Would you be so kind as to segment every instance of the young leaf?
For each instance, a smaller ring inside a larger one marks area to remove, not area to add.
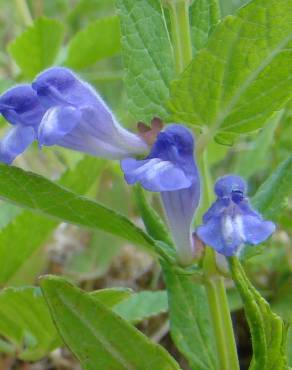
[[[253,206],[268,219],[276,220],[279,214],[282,209],[288,205],[288,198],[292,191],[292,155],[290,155],[275,171],[260,187],[255,195],[252,199]]]
[[[162,266],[164,273],[164,277],[167,288],[169,305],[171,334],[174,341],[180,351],[188,360],[190,365],[193,370],[214,370],[218,368],[216,362],[215,356],[216,350],[210,322],[209,308],[208,308],[206,292],[202,286],[194,282],[191,276],[180,275],[168,264],[164,262]]]
[[[98,60],[110,57],[120,52],[121,48],[120,39],[121,38],[119,21],[118,17],[114,16],[112,17],[98,19],[94,22],[89,24],[86,28],[78,32],[70,41],[68,47],[68,54],[64,64],[67,66],[76,69],[81,69],[91,65],[98,61]]]
[[[79,360],[84,370],[108,369],[123,370],[178,370],[179,366],[171,356],[159,345],[151,343],[149,339],[117,315],[112,312],[101,303],[67,282],[63,279],[57,277],[49,276],[41,279],[41,286],[45,297],[58,330],[65,342]]]
[[[273,112],[283,107],[291,96],[292,59],[292,0],[254,0],[238,10],[234,16],[228,16],[217,26],[207,44],[207,48],[200,51],[178,80],[174,82],[171,88],[171,98],[169,104],[174,122],[183,122],[199,126],[209,126],[211,131],[208,135],[212,136],[219,132],[240,134],[261,128]]]
[[[100,229],[107,232],[124,238],[132,242],[147,248],[149,250],[153,250],[154,243],[150,237],[132,223],[129,219],[98,203],[68,190],[41,176],[28,172],[16,167],[11,167],[4,165],[0,165],[0,196],[4,199],[38,212],[51,216],[60,220],[87,227]]]
[[[8,46],[8,50],[11,55],[20,68],[24,76],[28,78],[32,78],[45,68],[53,64],[62,42],[64,28],[61,22],[55,20],[41,17],[37,19],[32,26],[29,27]]]
[[[219,5],[217,0],[195,0],[191,6],[189,11],[190,15],[191,35],[193,48],[194,53],[205,47],[210,36],[215,26],[220,20],[220,12]]]
[[[18,358],[26,360],[34,361],[43,357],[52,350],[61,345],[62,342],[52,322],[49,311],[39,288],[31,287],[25,287],[21,288],[6,288],[0,294],[0,334],[15,345],[14,347],[18,353]]]
[[[124,64],[126,71],[126,80],[125,80],[129,103],[129,110],[134,119],[150,121],[154,116],[158,116],[162,118],[166,117],[166,111],[163,102],[169,97],[169,84],[174,73],[173,58],[171,46],[160,2],[156,0],[115,0],[121,21],[122,39],[122,49]]]
[[[164,291],[145,291],[134,294],[128,298],[118,304],[114,307],[114,311],[120,316],[126,320],[133,323],[137,323],[144,320],[156,315],[167,312],[168,310],[167,293]]]
[[[253,356],[249,370],[287,370],[286,345],[286,330],[283,322],[281,318],[271,311],[269,304],[265,300],[252,285],[248,279],[240,263],[236,257],[231,257],[229,260],[231,274],[244,304],[245,311],[249,325],[252,339],[253,351]]]
[[[0,233],[0,284],[6,283],[33,253],[36,249],[42,246],[42,245],[58,224],[59,222],[29,211],[24,211],[3,228]],[[102,167],[102,161],[91,157],[85,156],[73,169],[65,172],[59,181],[59,184],[67,187],[80,194],[86,193],[95,181]],[[9,183],[6,188],[9,189]],[[1,178],[1,169],[0,176]]]

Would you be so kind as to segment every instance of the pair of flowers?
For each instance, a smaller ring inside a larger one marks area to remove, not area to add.
[[[177,249],[178,258],[182,264],[190,264],[197,249],[191,231],[192,221],[200,199],[200,179],[194,156],[194,139],[192,133],[182,125],[170,124],[163,130],[157,133],[158,121],[154,119],[152,131],[142,125],[140,135],[133,134],[123,128],[102,99],[89,84],[81,80],[71,71],[65,68],[55,67],[42,72],[32,84],[19,85],[10,89],[0,97],[0,112],[13,126],[0,143],[0,161],[10,164],[36,139],[40,147],[58,145],[97,156],[101,156],[110,159],[120,159],[126,181],[130,184],[140,183],[146,190],[160,193],[170,227]],[[196,231],[197,236],[206,244],[212,247],[218,252],[226,256],[234,255],[246,244],[259,244],[268,238],[276,228],[271,221],[264,221],[260,215],[252,209],[246,196],[246,183],[238,176],[229,175],[219,179],[215,184],[216,201],[203,217],[203,223]],[[146,158],[141,160],[136,158],[142,155]]]

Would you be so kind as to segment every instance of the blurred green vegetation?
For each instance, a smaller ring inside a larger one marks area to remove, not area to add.
[[[60,36],[63,44],[52,63],[70,65],[67,59],[69,49],[75,36],[88,27],[96,27],[97,20],[115,15],[114,0],[31,0],[26,2],[19,0],[0,0],[0,93],[16,83],[29,81],[8,52],[9,45],[39,17],[44,17],[57,20],[64,28],[64,36]],[[256,133],[243,136],[236,141],[233,146],[223,146],[214,142],[208,148],[207,154],[212,180],[224,174],[234,172],[248,178],[250,194],[254,194],[261,184],[292,152],[292,101],[284,110],[276,113],[263,129]],[[270,299],[273,308],[282,315],[287,322],[292,322],[291,294],[292,264],[292,206],[290,198],[288,206],[278,221],[278,232],[273,239],[265,245],[265,252],[247,261],[246,266],[256,285]],[[76,72],[98,90],[124,125],[134,128],[136,123],[132,121],[127,110],[127,99],[123,82],[124,72],[119,43],[113,42],[109,50],[96,50],[94,44],[83,45],[88,56],[86,63],[76,64],[78,68]],[[113,258],[118,254],[123,242],[101,232],[93,232],[86,236],[86,241],[81,243],[84,247],[70,252],[61,271],[72,279],[82,283],[89,277],[96,279],[106,274]],[[90,196],[134,219],[138,217],[131,190],[123,181],[118,165],[105,162],[104,167],[94,184],[86,191]],[[33,147],[23,156],[17,160],[16,165],[47,176],[56,180],[67,170],[75,167],[83,155],[60,148],[51,148],[40,151],[37,147]],[[51,269],[53,263],[43,249],[44,261],[37,255],[33,255],[15,275],[10,283],[15,285],[33,283],[37,274],[41,271]],[[17,207],[0,203],[0,233],[5,226],[21,212]],[[231,14],[240,6],[244,4],[246,0],[220,0],[223,15]],[[156,196],[148,194],[149,201],[161,213]],[[8,126],[1,118],[0,134],[4,133]],[[116,31],[110,30],[113,41],[117,36]],[[35,268],[40,262],[41,268]]]

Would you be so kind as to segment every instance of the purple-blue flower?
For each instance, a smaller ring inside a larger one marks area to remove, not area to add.
[[[148,146],[140,137],[126,130],[121,126],[105,103],[89,84],[81,80],[69,69],[60,67],[53,67],[41,73],[32,84],[14,87],[0,97],[0,112],[14,127],[10,133],[0,142],[0,160],[7,163],[11,163],[17,155],[23,152],[34,139],[38,140],[40,147],[45,146],[58,145],[97,156],[101,156],[110,159],[119,159],[147,152]]]
[[[194,157],[194,139],[190,131],[181,125],[171,124],[166,127],[165,130],[159,133],[156,140],[153,145],[150,153],[144,160],[138,160],[131,158],[125,159],[121,161],[121,166],[125,176],[126,181],[130,184],[140,183],[147,190],[155,192],[160,192],[169,224],[177,249],[178,257],[181,263],[186,265],[190,263],[194,257],[194,246],[191,234],[191,225],[194,213],[198,205],[200,196],[200,183],[198,171]]]
[[[262,216],[252,208],[246,195],[247,187],[246,183],[241,177],[233,175],[228,175],[219,179],[215,185],[215,191],[217,199],[203,217],[203,225],[198,227],[197,232],[198,237],[206,244],[210,246],[220,253],[226,256],[230,256],[239,254],[245,244],[257,245],[265,241],[275,230],[275,226],[273,222],[263,220]]]
[[[0,112],[13,126],[0,141],[0,161],[11,164],[15,158],[25,150],[36,138],[39,124],[45,112],[44,108],[39,104],[39,100],[37,95],[30,85],[19,85],[5,92],[0,98]]]

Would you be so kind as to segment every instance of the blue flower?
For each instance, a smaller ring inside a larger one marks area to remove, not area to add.
[[[194,140],[190,130],[180,125],[172,124],[167,126],[165,130],[159,133],[156,140],[153,145],[150,154],[143,160],[138,160],[131,158],[125,159],[121,161],[121,166],[124,173],[126,181],[130,184],[140,183],[147,190],[155,192],[160,192],[166,214],[173,237],[176,244],[178,257],[180,262],[185,265],[191,263],[195,253],[191,232],[191,225],[194,213],[198,205],[200,196],[200,183],[198,171],[194,157]]]
[[[36,93],[30,85],[20,85],[10,89],[0,97],[0,112],[13,126],[2,139],[0,142],[0,161],[9,164],[11,164],[15,158],[25,150],[37,137],[38,126],[45,112],[44,108],[40,104]]]
[[[269,221],[264,221],[261,215],[252,209],[246,196],[247,187],[245,182],[241,177],[232,175],[221,177],[215,184],[215,192],[218,198],[203,217],[203,225],[197,229],[197,235],[205,244],[210,246],[220,253],[226,256],[238,255],[245,244],[257,245],[265,241],[275,230],[275,226],[273,222]]]
[[[32,84],[32,86],[26,85],[13,88],[0,97],[0,113],[12,124],[17,126],[17,132],[2,140],[0,160],[10,164],[18,154],[22,153],[25,149],[34,139],[38,140],[40,147],[45,146],[58,145],[97,156],[113,159],[119,159],[147,152],[148,146],[139,136],[129,132],[120,125],[105,103],[89,84],[81,80],[69,69],[58,67],[53,67],[41,73]]]

